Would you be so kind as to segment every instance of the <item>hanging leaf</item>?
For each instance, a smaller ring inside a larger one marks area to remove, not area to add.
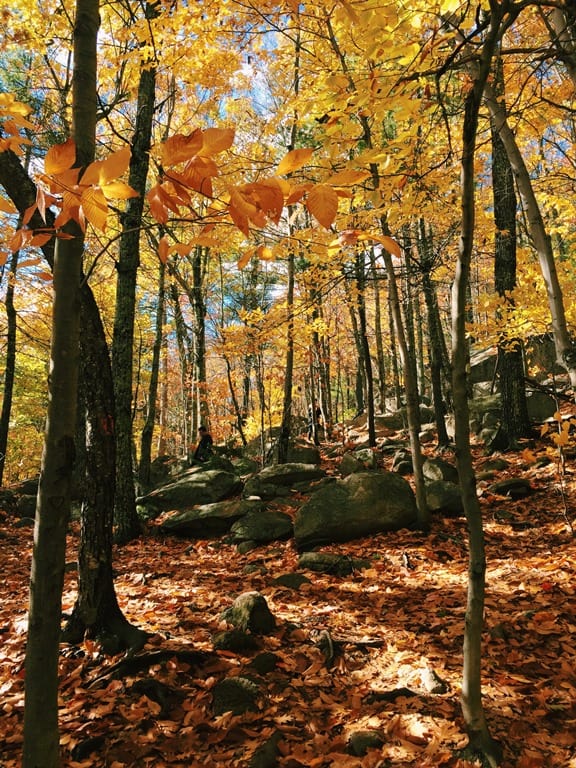
[[[203,139],[202,147],[198,154],[202,156],[212,156],[228,149],[232,146],[235,136],[235,130],[231,128],[209,128],[204,130],[202,135]]]
[[[175,165],[192,158],[202,149],[203,141],[202,130],[196,129],[193,133],[186,136],[182,134],[176,134],[168,139],[162,144],[161,151],[161,161],[164,166],[168,166]]]
[[[168,261],[169,251],[170,248],[168,240],[166,236],[160,238],[158,245],[158,253],[160,261],[164,264]]]
[[[113,182],[106,184],[101,187],[104,196],[108,199],[122,200],[130,198],[138,197],[139,195],[134,189],[124,182],[120,181],[113,181]]]
[[[397,241],[391,237],[384,235],[378,235],[370,234],[370,239],[383,245],[386,250],[393,255],[397,257],[400,257],[402,253],[401,248]]]
[[[345,170],[339,172],[330,177],[325,183],[334,187],[339,186],[352,186],[360,183],[371,176],[370,171],[364,170],[345,169]]]
[[[278,176],[288,174],[303,167],[310,159],[314,151],[314,148],[303,148],[289,151],[280,162],[277,169]]]
[[[10,214],[14,214],[18,212],[13,203],[9,200],[5,198],[0,196],[0,211]]]
[[[306,207],[314,218],[323,226],[328,229],[332,224],[336,217],[338,209],[338,196],[333,188],[325,184],[318,184],[313,187],[308,194],[306,202]]]
[[[266,261],[271,261],[275,260],[275,256],[273,251],[269,246],[260,245],[257,250],[257,254],[259,259]]]
[[[106,228],[107,217],[108,213],[108,208],[106,199],[101,189],[92,187],[88,187],[82,194],[82,209],[87,220],[98,230],[104,232]]]
[[[61,144],[53,145],[47,152],[44,162],[44,170],[47,175],[57,175],[69,169],[71,169],[76,159],[76,148],[73,139],[69,139]]]

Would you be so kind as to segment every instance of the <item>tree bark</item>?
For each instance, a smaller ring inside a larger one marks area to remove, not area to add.
[[[156,67],[143,60],[139,79],[135,129],[133,138],[128,183],[139,195],[127,200],[125,212],[122,217],[122,229],[117,266],[116,307],[112,347],[112,367],[115,391],[116,409],[116,439],[117,443],[115,516],[117,529],[116,534],[118,542],[125,543],[140,535],[141,530],[136,510],[133,459],[133,432],[132,409],[134,325],[137,275],[140,262],[140,235],[148,171],[155,100]],[[156,14],[156,5],[147,4],[146,17],[151,20]]]
[[[138,471],[138,481],[141,489],[148,489],[150,482],[150,474],[152,455],[152,448],[154,429],[156,421],[160,366],[160,360],[163,340],[164,336],[163,331],[165,319],[165,279],[166,269],[165,264],[161,262],[159,266],[158,298],[157,303],[156,322],[151,371],[148,393],[148,405],[145,422],[142,431],[140,445],[140,457]]]
[[[6,346],[6,355],[4,365],[4,382],[2,404],[0,419],[0,487],[3,483],[4,473],[8,443],[9,429],[12,405],[15,375],[16,359],[17,314],[14,302],[14,290],[19,253],[17,250],[11,257],[6,289],[5,304],[7,323]]]
[[[71,239],[58,239],[54,253],[52,330],[50,357],[49,400],[36,511],[30,590],[29,619],[26,654],[23,768],[58,768],[60,760],[58,717],[58,666],[62,594],[66,548],[66,535],[70,512],[74,467],[74,444],[78,390],[80,324],[80,284],[84,243],[83,233],[77,224],[71,222],[65,227]],[[96,116],[96,52],[99,17],[98,0],[77,0],[74,28],[73,111],[73,138],[76,144],[76,164],[83,168],[94,159]]]
[[[558,363],[567,370],[571,386],[576,398],[576,347],[568,331],[562,291],[558,278],[551,240],[546,230],[543,218],[534,191],[528,170],[518,146],[513,132],[508,123],[505,107],[500,102],[491,84],[486,83],[484,90],[484,98],[490,112],[494,128],[498,133],[504,146],[513,171],[516,183],[524,209],[526,213],[528,229],[539,260],[540,266],[546,289],[557,358]]]
[[[473,84],[466,96],[462,134],[461,193],[462,216],[458,258],[452,292],[452,373],[455,422],[455,446],[460,488],[468,526],[469,546],[468,587],[463,650],[464,654],[462,684],[462,710],[472,750],[481,754],[491,766],[497,766],[501,759],[501,748],[490,736],[482,702],[481,673],[481,637],[483,626],[486,562],[481,511],[476,492],[476,485],[470,443],[467,375],[468,357],[468,345],[466,335],[467,301],[471,258],[473,248],[475,224],[475,185],[476,177],[474,167],[478,118],[483,89],[488,77],[493,53],[499,34],[502,9],[492,2],[492,20],[474,75]]]
[[[516,224],[517,202],[512,168],[502,141],[492,121],[492,183],[494,206],[495,240],[494,282],[496,292],[505,303],[513,303],[508,294],[516,287]],[[509,448],[516,449],[518,439],[530,436],[531,430],[525,391],[524,372],[523,347],[521,339],[503,338],[498,348],[497,370],[499,375],[502,403],[502,415],[501,426]],[[503,98],[504,85],[502,63],[500,59],[496,62],[494,82],[499,99]]]

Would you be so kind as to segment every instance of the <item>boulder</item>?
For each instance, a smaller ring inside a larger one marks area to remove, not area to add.
[[[452,517],[463,516],[464,510],[460,489],[457,484],[440,479],[427,484],[425,489],[426,499],[429,508],[432,513],[440,513]]]
[[[262,543],[292,538],[293,532],[293,525],[291,517],[285,513],[279,511],[257,508],[249,512],[234,523],[231,528],[232,542],[237,543],[251,541]]]
[[[244,490],[244,497],[257,497],[268,500],[284,495],[292,489],[304,490],[308,489],[311,483],[325,477],[325,471],[316,465],[295,463],[288,463],[280,465],[275,465],[263,468],[257,475],[247,479]]]
[[[394,472],[361,472],[352,474],[345,478],[322,486],[299,508],[294,521],[294,534],[298,549],[309,549],[322,544],[347,541],[376,533],[410,527],[416,523],[417,509],[414,494],[408,482]]]
[[[242,490],[242,482],[236,474],[223,470],[194,467],[188,470],[170,482],[137,499],[137,504],[146,507],[154,507],[161,510],[167,510],[177,508],[189,508],[197,505],[214,503],[228,498]]]
[[[371,567],[371,562],[367,560],[333,553],[319,552],[305,552],[300,557],[298,563],[299,567],[307,570],[339,576],[347,576],[357,571],[367,569]]]
[[[258,500],[241,499],[241,500],[226,501],[203,505],[199,507],[175,512],[163,521],[160,528],[165,533],[201,539],[206,539],[221,536],[229,532],[233,524],[249,513],[259,512],[263,508],[263,504]]]
[[[223,679],[215,684],[212,690],[213,700],[213,710],[215,715],[221,715],[226,712],[230,712],[234,715],[241,715],[251,711],[257,711],[258,707],[257,702],[260,695],[260,690],[257,684],[252,680],[245,677],[238,676]]]
[[[288,463],[294,463],[320,465],[321,461],[321,456],[319,448],[317,446],[309,445],[297,445],[290,446],[288,450]]]
[[[275,616],[271,613],[265,598],[258,592],[252,591],[243,593],[237,597],[232,606],[221,613],[221,619],[232,625],[237,629],[244,631],[249,631],[255,634],[268,635],[272,633],[276,627]]]
[[[432,481],[443,480],[452,483],[458,483],[459,478],[457,468],[445,460],[438,457],[428,458],[423,462],[423,472],[425,480],[432,482]]]

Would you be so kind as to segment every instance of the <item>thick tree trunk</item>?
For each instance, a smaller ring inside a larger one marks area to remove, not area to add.
[[[124,543],[138,536],[141,530],[136,510],[133,459],[133,433],[132,410],[134,324],[137,275],[140,262],[140,232],[148,172],[155,98],[156,68],[143,61],[139,80],[135,130],[133,140],[128,183],[139,195],[128,200],[122,219],[122,231],[117,268],[116,307],[112,348],[112,366],[114,381],[116,405],[116,439],[117,443],[115,516],[117,541]],[[146,8],[147,19],[155,15],[154,7],[149,4]]]
[[[58,239],[54,253],[52,330],[49,387],[49,401],[36,512],[30,592],[29,621],[26,649],[26,669],[23,768],[57,768],[60,764],[58,717],[58,665],[62,594],[66,548],[66,536],[71,504],[71,496],[74,474],[74,445],[78,391],[80,316],[80,291],[84,238],[79,226],[71,222],[66,228],[72,239]],[[96,115],[96,48],[99,20],[97,0],[77,0],[74,28],[73,110],[73,138],[76,144],[76,163],[83,168],[94,159]]]

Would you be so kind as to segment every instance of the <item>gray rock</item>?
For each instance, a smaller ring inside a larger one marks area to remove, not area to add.
[[[194,467],[168,483],[137,499],[137,504],[144,506],[152,506],[165,510],[190,507],[197,505],[214,503],[226,499],[242,490],[242,483],[239,477],[231,472],[215,469],[206,470]]]
[[[260,511],[263,507],[263,503],[258,500],[241,499],[208,504],[192,509],[186,509],[175,513],[162,522],[161,529],[164,533],[185,536],[192,538],[206,539],[221,536],[229,532],[233,524],[248,514]]]
[[[226,678],[217,683],[213,689],[213,710],[215,715],[220,715],[226,712],[230,712],[235,715],[240,715],[250,711],[257,711],[258,708],[257,704],[260,694],[260,690],[257,684],[248,678],[236,676],[238,677]]]
[[[299,567],[317,572],[340,576],[347,576],[357,571],[363,570],[371,567],[371,562],[367,560],[358,558],[353,558],[348,556],[322,552],[306,552],[299,556],[298,563]]]
[[[310,445],[294,445],[289,447],[288,454],[288,462],[311,465],[320,465],[321,461],[321,455],[318,447]]]
[[[350,754],[359,757],[364,757],[367,753],[369,749],[381,749],[385,742],[383,732],[372,730],[359,730],[351,733],[348,740],[348,750]]]
[[[258,509],[250,512],[235,522],[231,527],[232,541],[237,544],[244,541],[267,542],[291,538],[293,534],[293,526],[291,517],[284,512],[262,509]]]
[[[380,532],[396,530],[412,526],[417,520],[417,510],[414,494],[408,482],[394,472],[360,472],[321,487],[297,511],[294,522],[295,543],[299,549],[310,549],[321,544],[347,541]]]
[[[437,512],[452,517],[457,517],[464,514],[464,510],[461,493],[459,486],[454,483],[442,480],[437,480],[426,485],[425,493],[428,506],[431,512]]]
[[[529,481],[522,478],[511,478],[495,483],[490,487],[490,491],[497,495],[508,496],[514,499],[524,498],[532,493],[533,491]]]
[[[526,400],[529,418],[532,422],[541,423],[554,416],[558,409],[557,400],[553,397],[546,393],[538,391],[527,392]]]
[[[423,462],[423,473],[426,480],[431,482],[432,481],[442,480],[454,483],[458,483],[458,473],[456,467],[445,460],[438,457],[428,458]]]
[[[293,463],[284,464],[266,467],[256,475],[246,481],[244,492],[245,497],[255,496],[265,500],[269,500],[285,494],[296,487],[303,488],[325,476],[325,471],[316,465]]]
[[[233,605],[222,613],[221,618],[238,629],[251,632],[257,634],[269,635],[275,630],[276,626],[275,618],[271,612],[265,599],[259,592],[253,591],[243,593],[234,601]]]
[[[282,574],[274,579],[274,583],[280,586],[286,587],[290,589],[298,590],[302,585],[311,583],[309,578],[303,574],[293,572],[295,573],[290,573]]]

